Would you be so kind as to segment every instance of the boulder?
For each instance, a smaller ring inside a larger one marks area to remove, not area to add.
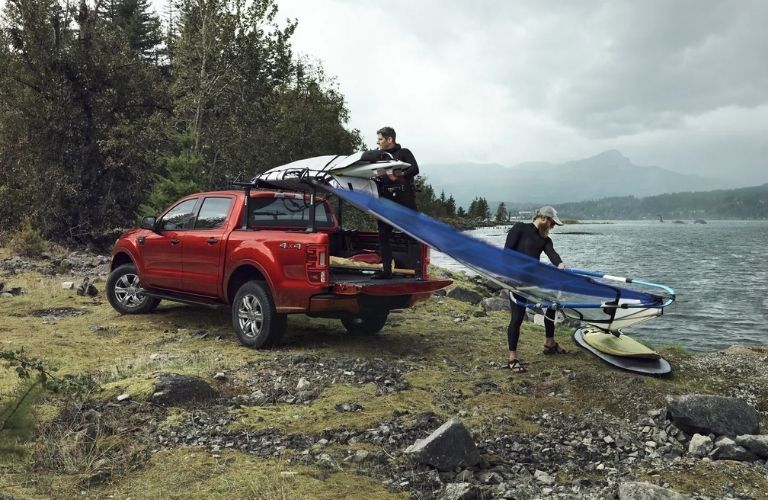
[[[470,483],[465,482],[463,483],[450,483],[446,484],[444,489],[438,498],[441,500],[474,500],[480,497],[478,488]]]
[[[722,437],[716,440],[714,449],[709,456],[717,460],[753,461],[757,459],[757,456],[745,448],[739,445],[733,440],[727,437]]]
[[[480,294],[474,291],[460,286],[456,286],[447,293],[447,296],[456,300],[470,303],[475,305],[480,303],[483,298]]]
[[[700,458],[707,456],[713,449],[713,444],[712,439],[708,436],[704,436],[699,433],[694,434],[689,443],[688,452],[692,456]]]
[[[510,304],[508,299],[504,299],[499,297],[492,297],[483,299],[480,304],[483,310],[487,312],[498,311],[510,311]]]
[[[729,397],[695,394],[676,397],[667,397],[667,416],[676,426],[689,434],[695,433],[734,436],[745,434],[758,434],[760,417],[757,410],[741,399]]]
[[[470,432],[459,419],[455,418],[445,423],[426,438],[415,442],[406,449],[405,453],[413,458],[418,463],[432,466],[441,471],[450,471],[457,467],[470,467],[479,463],[481,458]]]
[[[170,406],[183,405],[187,403],[204,401],[212,399],[219,395],[207,382],[199,378],[172,373],[164,373],[159,375],[155,383],[155,391],[148,399],[148,400],[161,405]]]
[[[768,435],[738,435],[735,440],[736,444],[745,448],[759,457],[764,459],[768,459]]]

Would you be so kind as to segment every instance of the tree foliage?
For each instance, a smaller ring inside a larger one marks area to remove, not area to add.
[[[486,199],[482,197],[476,197],[470,204],[467,212],[467,216],[474,219],[478,219],[482,221],[490,218],[491,216],[490,208]]]
[[[160,136],[158,116],[164,102],[157,67],[143,59],[140,51],[131,49],[129,37],[118,16],[110,17],[100,11],[101,1],[94,6],[82,1],[77,5],[51,0],[8,0],[4,13],[0,43],[0,59],[5,70],[0,76],[0,161],[3,167],[0,176],[0,223],[9,227],[17,225],[20,210],[33,218],[44,235],[80,240],[123,222],[126,211],[134,211],[150,180]]]
[[[349,128],[349,110],[335,80],[326,75],[320,62],[294,56],[290,42],[298,22],[278,23],[276,0],[170,0],[166,27],[146,0],[7,0],[0,19],[0,164],[0,228],[17,232],[26,219],[40,236],[63,242],[112,241],[110,230],[133,225],[138,215],[157,214],[180,196],[196,191],[228,187],[233,180],[247,180],[266,169],[303,158],[328,154],[350,154],[364,147],[358,130]],[[424,177],[417,178],[419,209],[449,221],[462,216],[452,196],[437,195]]]
[[[495,221],[498,223],[508,222],[509,218],[509,213],[506,207],[504,202],[502,202],[498,205],[495,216]]]
[[[0,22],[0,167],[0,226],[11,231],[21,224],[20,212],[31,218],[42,236],[59,240],[88,240],[111,228],[132,224],[141,207],[159,210],[176,196],[193,190],[225,187],[232,179],[247,179],[268,168],[303,157],[325,154],[349,154],[362,146],[358,130],[347,130],[349,115],[344,99],[332,80],[326,77],[320,64],[295,59],[289,45],[296,23],[276,24],[277,6],[274,0],[181,0],[174,5],[174,21],[165,34],[148,0],[81,0],[76,4],[63,0],[7,0]]]

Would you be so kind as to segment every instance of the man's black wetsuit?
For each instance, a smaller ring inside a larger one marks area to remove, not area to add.
[[[388,199],[417,211],[415,177],[419,172],[417,161],[409,149],[403,148],[397,144],[391,149],[382,151],[378,150],[365,152],[360,159],[389,159],[389,156],[382,154],[387,152],[393,159],[409,163],[409,167],[402,171],[402,175],[397,176],[394,180],[390,179],[385,175],[377,177],[376,181],[380,197]],[[391,244],[392,226],[378,220],[380,253],[382,260],[382,277],[388,277],[391,273],[393,258]],[[415,260],[414,268],[418,276],[421,268],[418,255],[411,255]],[[419,249],[419,245],[413,245],[414,249]]]
[[[550,260],[553,265],[558,266],[562,261],[559,255],[554,249],[552,240],[549,237],[545,238],[540,235],[538,230],[533,223],[526,223],[518,222],[508,232],[505,244],[505,248],[515,250],[538,260],[543,251]]]
[[[548,237],[542,237],[534,224],[518,222],[509,231],[506,239],[505,248],[515,250],[538,260],[542,252],[546,254],[552,263],[557,266],[562,263],[562,259],[554,249],[552,240]],[[508,345],[510,351],[516,351],[519,338],[521,325],[525,316],[525,307],[517,305],[510,298],[511,314],[511,319],[508,329]],[[545,314],[545,334],[547,338],[554,338],[555,309],[548,309]],[[525,300],[521,297],[516,296],[520,300]]]

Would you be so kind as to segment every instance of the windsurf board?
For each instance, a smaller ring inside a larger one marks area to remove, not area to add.
[[[573,335],[574,341],[580,346],[589,351],[604,361],[618,368],[637,373],[648,375],[665,375],[671,373],[672,369],[668,361],[662,358],[654,359],[620,356],[611,355],[596,349],[589,344],[584,338],[584,332],[590,330],[583,328],[575,331]]]
[[[604,353],[616,356],[653,359],[660,359],[660,354],[641,343],[624,334],[616,335],[601,330],[584,328],[582,331],[582,336],[585,342],[594,348]]]

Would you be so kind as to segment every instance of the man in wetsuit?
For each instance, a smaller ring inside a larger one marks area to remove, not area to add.
[[[409,149],[403,148],[397,143],[395,130],[391,127],[383,127],[377,131],[377,143],[380,150],[365,152],[362,158],[379,159],[392,159],[408,163],[410,166],[403,170],[381,169],[375,179],[378,189],[379,196],[400,204],[413,210],[417,210],[416,201],[415,177],[419,172],[418,165],[414,156]],[[380,254],[382,261],[382,271],[373,277],[377,279],[391,279],[393,258],[391,244],[391,240],[393,228],[388,224],[378,220]],[[420,272],[420,263],[416,262],[414,266],[417,274]],[[409,246],[418,249],[418,244],[414,244]],[[418,256],[414,257],[418,260]]]
[[[531,223],[518,222],[509,230],[505,244],[505,248],[517,251],[538,260],[543,251],[552,263],[561,269],[566,267],[559,255],[555,250],[548,232],[556,225],[562,225],[555,209],[550,206],[545,206],[537,210]],[[517,349],[521,325],[525,316],[525,307],[518,305],[510,299],[511,313],[511,319],[508,329],[508,346],[509,350],[507,367],[514,372],[525,372],[526,368],[518,358]],[[567,352],[554,341],[555,319],[555,310],[549,308],[545,314],[545,341],[544,354],[563,354]],[[517,300],[525,300],[524,298],[516,295]]]

